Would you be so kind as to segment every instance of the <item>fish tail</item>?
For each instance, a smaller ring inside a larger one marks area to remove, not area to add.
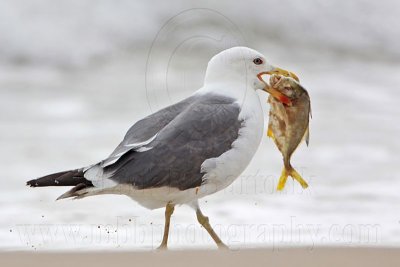
[[[279,191],[283,190],[283,189],[285,186],[288,176],[290,176],[295,180],[299,182],[303,189],[307,188],[308,186],[307,182],[303,179],[299,173],[289,164],[287,165],[289,166],[285,166],[282,171],[278,184],[277,189]]]
[[[279,181],[277,186],[277,190],[280,191],[284,189],[287,179],[289,175],[286,169],[287,168],[283,168]]]
[[[307,182],[303,179],[299,173],[293,168],[291,168],[290,171],[289,175],[295,180],[299,182],[303,189],[306,189],[308,186]]]

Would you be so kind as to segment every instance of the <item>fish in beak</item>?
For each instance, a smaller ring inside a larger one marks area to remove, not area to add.
[[[306,89],[293,79],[286,77],[275,75],[271,75],[269,82],[271,88],[283,93],[293,100],[291,106],[284,105],[277,99],[271,95],[268,100],[270,104],[270,113],[268,127],[268,136],[272,138],[283,157],[284,167],[276,190],[282,190],[286,183],[288,177],[291,176],[294,180],[298,181],[303,188],[307,188],[308,184],[294,168],[291,164],[290,160],[292,155],[301,142],[305,140],[308,146],[309,140],[309,125],[311,114],[311,103],[309,95]]]
[[[258,79],[267,85],[262,89],[265,91],[282,103],[287,105],[289,106],[291,105],[291,101],[288,97],[269,85],[268,83],[263,80],[262,76],[265,75],[271,75],[275,74],[277,75],[281,75],[285,77],[290,77],[299,82],[299,79],[297,75],[292,72],[279,68],[275,67],[270,71],[262,72],[257,75]]]

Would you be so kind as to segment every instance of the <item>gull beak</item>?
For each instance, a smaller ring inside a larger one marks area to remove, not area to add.
[[[263,75],[271,75],[275,74],[280,75],[287,77],[290,77],[299,82],[299,79],[297,75],[292,72],[279,68],[275,67],[270,71],[262,72],[257,75],[258,79],[263,82],[264,82],[266,86],[262,89],[281,102],[287,105],[291,105],[291,101],[288,97],[277,90],[268,85],[262,78]]]

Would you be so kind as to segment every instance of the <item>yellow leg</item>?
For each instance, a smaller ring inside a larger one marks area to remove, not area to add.
[[[174,205],[170,203],[169,202],[166,206],[165,213],[165,223],[163,239],[158,249],[167,249],[168,237],[169,235],[170,219],[174,211]]]
[[[197,218],[199,223],[206,229],[209,234],[213,239],[217,245],[219,249],[228,249],[228,248],[221,240],[215,232],[209,223],[209,221],[208,217],[204,216],[199,208],[196,211]]]

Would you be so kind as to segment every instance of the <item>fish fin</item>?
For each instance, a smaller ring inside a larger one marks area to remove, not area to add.
[[[268,127],[267,134],[267,136],[273,139],[274,141],[275,139],[272,129],[271,128],[271,127]]]
[[[306,95],[309,101],[308,100],[309,104],[309,118],[312,119],[312,113],[311,104],[311,100],[309,96],[309,93],[303,88]]]
[[[307,182],[303,179],[299,173],[293,168],[289,169],[283,168],[279,181],[277,186],[277,190],[279,191],[283,190],[287,181],[288,176],[291,176],[292,178],[298,182],[299,182],[303,189],[306,189],[308,186]]]
[[[292,105],[292,103],[291,99],[273,87],[266,87],[266,89],[265,90],[277,100],[281,103],[290,106]]]
[[[289,174],[287,173],[286,168],[283,168],[279,181],[277,186],[277,190],[280,191],[284,189],[287,179]]]
[[[309,131],[309,127],[307,127],[305,134],[303,138],[303,140],[305,140],[307,146],[309,146],[309,142],[310,136]]]

